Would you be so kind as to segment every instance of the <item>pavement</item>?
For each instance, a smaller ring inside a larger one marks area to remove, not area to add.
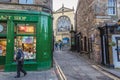
[[[28,74],[25,76],[24,77],[22,73],[21,72],[21,77],[19,78],[14,78],[14,77],[16,74],[16,72],[0,72],[0,80],[58,80],[58,78],[55,72],[55,70],[56,69],[52,68],[51,69],[43,71],[27,71]]]
[[[98,67],[107,72],[115,76],[120,79],[120,69],[110,68],[104,67],[106,66],[97,65]]]
[[[120,68],[114,69],[116,68],[110,68],[99,64],[99,65],[94,62],[94,61],[89,59],[88,55],[81,54],[79,53],[77,53],[81,55],[79,56],[83,56],[86,60],[87,59],[90,64],[93,64],[100,68],[102,70],[107,72],[108,73],[109,73],[114,76],[118,78],[119,78],[119,80],[120,80],[120,72]]]

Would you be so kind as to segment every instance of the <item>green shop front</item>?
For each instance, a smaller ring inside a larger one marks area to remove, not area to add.
[[[15,71],[16,69],[16,63],[14,60],[14,56],[17,50],[17,48],[21,48],[23,49],[25,61],[24,62],[24,68],[27,70],[41,70],[48,69],[52,67],[52,16],[49,14],[43,12],[27,11],[6,10],[5,10],[0,10],[0,70],[2,69],[5,71]]]

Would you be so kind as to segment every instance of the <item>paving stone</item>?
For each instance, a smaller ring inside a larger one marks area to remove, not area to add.
[[[21,76],[21,77],[16,79],[16,78],[13,77],[16,75],[16,72],[0,72],[0,80],[58,80],[58,79],[55,72],[53,68],[52,69],[44,71],[30,71],[26,72],[29,73],[24,77],[22,73]]]

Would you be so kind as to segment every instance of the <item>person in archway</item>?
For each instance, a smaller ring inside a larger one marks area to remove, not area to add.
[[[59,47],[61,51],[63,46],[63,45],[62,41],[59,41]]]
[[[24,58],[24,54],[22,50],[23,49],[18,48],[18,50],[16,54],[15,55],[14,59],[16,60],[17,66],[17,76],[16,74],[15,78],[19,78],[20,76],[20,72],[24,73],[24,76],[28,74],[27,73],[23,68]]]
[[[58,50],[58,44],[59,43],[55,42],[55,50]]]

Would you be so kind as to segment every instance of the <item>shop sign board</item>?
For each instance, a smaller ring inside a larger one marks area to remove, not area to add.
[[[25,16],[13,16],[13,20],[21,20],[25,21],[27,17]],[[0,15],[0,20],[5,20],[12,19],[12,16],[2,15]]]

